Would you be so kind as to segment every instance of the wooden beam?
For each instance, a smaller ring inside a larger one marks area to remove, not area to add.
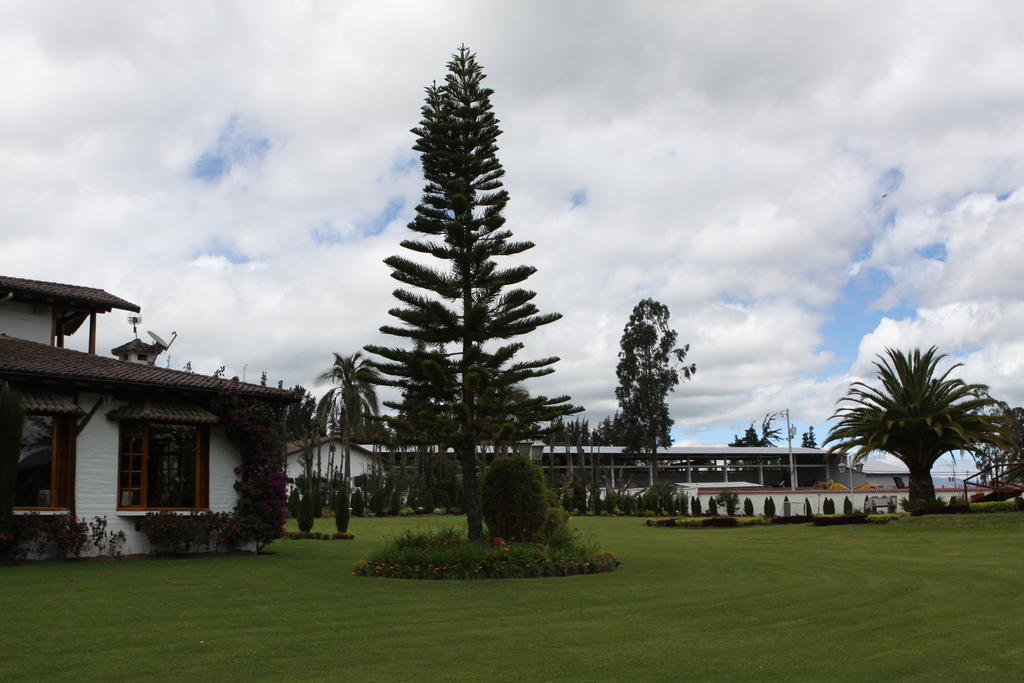
[[[96,355],[96,313],[92,312],[89,316],[89,354]]]

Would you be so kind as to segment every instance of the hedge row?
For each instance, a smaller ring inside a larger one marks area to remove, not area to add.
[[[889,522],[901,516],[897,514],[879,514],[875,515],[859,514],[841,515],[830,515],[778,517],[697,517],[646,519],[646,525],[650,527],[678,527],[687,528],[710,527],[732,527],[777,524],[801,524],[812,523],[817,526],[875,523],[877,524]]]
[[[292,540],[351,540],[355,538],[355,535],[349,532],[319,533],[321,532],[303,532],[285,531],[284,538]]]

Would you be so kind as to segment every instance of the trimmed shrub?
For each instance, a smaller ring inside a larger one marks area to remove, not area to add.
[[[713,497],[709,499],[708,506],[708,515],[711,517],[716,517],[718,514],[718,506],[715,498]]]
[[[748,498],[744,498],[743,504],[743,508],[744,516],[749,518],[754,517],[754,509],[752,501]]]
[[[396,489],[391,492],[389,500],[389,514],[394,515],[398,515],[401,508],[401,496],[398,490]]]
[[[314,509],[316,498],[315,492],[311,491],[302,497],[299,509],[299,514],[297,520],[300,531],[304,532],[308,532],[312,529],[315,514]]]
[[[725,517],[713,517],[703,518],[704,526],[713,527],[734,527],[738,526],[738,522],[735,517],[727,516]]]
[[[843,514],[853,514],[853,504],[850,498],[848,496],[844,498],[843,509]]]
[[[677,510],[679,515],[687,515],[690,507],[689,497],[685,491],[681,491],[678,495],[677,502]]]
[[[910,511],[910,516],[920,516],[938,514],[956,514],[969,513],[971,510],[969,505],[959,505],[949,506],[944,505],[940,506],[922,506]]]
[[[876,524],[884,524],[899,518],[901,515],[890,513],[883,514],[870,514],[866,515],[866,519],[867,523]]]
[[[1018,502],[1019,498],[1002,501],[991,501],[970,503],[969,508],[970,512],[1005,512],[1016,511],[1019,509]]]
[[[808,517],[812,516],[813,512],[809,500],[805,499],[804,504],[804,515]]]
[[[739,495],[733,491],[726,491],[720,493],[718,497],[718,504],[725,508],[726,515],[731,517],[734,516],[739,506]]]
[[[813,517],[813,524],[816,526],[829,526],[838,525],[861,524],[867,523],[867,515],[862,513],[861,514],[839,515],[833,514],[821,515]]]
[[[774,518],[776,511],[774,500],[769,497],[765,499],[764,508],[764,513],[763,513],[766,518]]]
[[[691,515],[695,517],[699,517],[702,512],[701,507],[701,503],[699,497],[695,497],[691,499],[690,504]]]
[[[312,487],[311,506],[313,518],[318,519],[322,517],[323,511],[323,502],[321,493],[318,485]]]
[[[807,515],[794,515],[789,517],[784,517],[776,516],[771,518],[771,524],[796,524],[811,523],[813,520],[813,516]]]
[[[358,517],[363,517],[365,513],[365,500],[361,490],[358,489],[352,494],[350,506],[352,515]]]
[[[510,539],[530,539],[542,530],[548,513],[548,495],[542,470],[526,456],[515,455],[495,459],[482,478],[480,495],[484,520],[492,536]]]
[[[555,505],[551,505],[547,509],[541,531],[542,537],[546,539],[551,538],[556,535],[567,532],[568,528],[569,514],[563,509]]]
[[[831,498],[827,498],[823,504],[823,514],[828,515],[836,515],[835,503]]]
[[[287,506],[289,516],[294,519],[297,519],[299,515],[301,502],[301,495],[298,487],[297,486],[292,489],[288,499]]]
[[[739,517],[737,519],[737,524],[740,526],[763,525],[770,524],[770,519],[764,517],[748,515],[749,516]]]
[[[347,533],[350,520],[350,499],[348,485],[344,483],[335,495],[335,518],[336,528],[339,533]]]

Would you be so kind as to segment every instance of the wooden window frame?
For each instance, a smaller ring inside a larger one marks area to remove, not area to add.
[[[50,492],[51,504],[47,506],[14,506],[13,510],[26,511],[52,511],[73,510],[74,502],[75,449],[76,444],[74,419],[66,415],[31,414],[25,417],[50,417],[54,420],[51,429]]]
[[[131,511],[142,510],[167,511],[196,511],[209,509],[209,425],[166,423],[133,422],[122,422],[119,429],[117,465],[116,496],[117,510]],[[186,426],[196,429],[194,495],[195,505],[191,507],[157,507],[148,505],[149,451],[150,427],[156,425],[165,426]],[[140,505],[125,505],[121,504],[123,493],[136,490],[135,488],[122,486],[122,474],[138,471],[140,483],[139,495]],[[123,470],[121,458],[126,455],[141,455],[141,470]],[[124,453],[123,448],[126,438],[141,437],[141,453]]]

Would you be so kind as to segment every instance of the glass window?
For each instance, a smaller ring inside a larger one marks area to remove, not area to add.
[[[151,424],[122,424],[119,457],[119,508],[151,508],[182,509],[203,508],[208,505],[206,483],[208,464],[208,447],[207,428],[193,425]]]
[[[68,483],[71,467],[71,457],[68,422],[67,418],[42,415],[27,415],[24,419],[21,449],[18,459],[14,507],[39,508],[66,507],[68,503]]]

